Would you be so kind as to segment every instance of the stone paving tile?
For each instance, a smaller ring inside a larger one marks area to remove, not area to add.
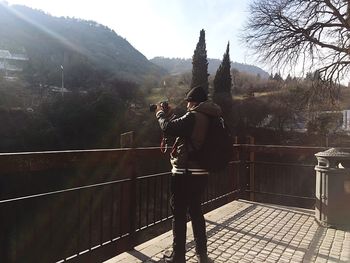
[[[350,263],[350,232],[320,227],[314,219],[314,212],[310,210],[250,202],[242,200],[237,200],[205,215],[207,224],[208,246],[209,256],[214,263],[255,262],[280,262],[284,263],[295,262],[329,262]],[[170,249],[172,237],[170,231],[139,246],[134,250],[122,254],[105,262],[105,263],[126,262],[163,262],[161,258],[165,250]],[[190,224],[188,224],[187,249],[186,262],[196,262],[192,230]]]

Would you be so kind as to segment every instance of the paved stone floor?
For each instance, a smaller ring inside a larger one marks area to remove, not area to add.
[[[250,202],[242,200],[238,200],[228,204],[205,215],[207,225],[208,249],[210,259],[215,263],[228,262],[334,262],[350,262],[350,232],[320,227],[314,219],[314,212],[310,210]],[[138,246],[132,251],[126,252],[104,263],[161,262],[163,252],[171,248],[172,235],[170,231]],[[197,262],[194,252],[194,246],[191,226],[188,225],[186,262]]]

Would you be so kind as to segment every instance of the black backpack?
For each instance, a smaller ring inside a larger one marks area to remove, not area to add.
[[[200,149],[196,149],[189,153],[189,159],[195,161],[202,167],[206,169],[210,172],[214,172],[222,170],[226,168],[228,164],[232,159],[233,155],[233,140],[230,133],[228,128],[225,123],[222,117],[207,116],[209,119],[208,128],[205,139]]]

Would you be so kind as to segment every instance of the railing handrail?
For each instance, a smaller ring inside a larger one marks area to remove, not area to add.
[[[284,152],[288,151],[290,153],[292,150],[296,153],[304,152],[308,153],[313,152],[323,151],[329,148],[330,147],[324,147],[306,146],[302,146],[282,145],[268,145],[248,144],[234,144],[233,147],[238,147],[244,149],[249,149],[249,151],[256,152],[266,152],[277,151]],[[345,149],[349,149],[350,151],[350,148],[343,148]]]
[[[78,153],[76,154],[83,153],[94,153],[98,152],[102,153],[119,152],[124,152],[132,150],[139,151],[159,150],[162,148],[155,146],[147,147],[125,148],[105,148],[87,149],[65,150],[56,150],[25,152],[10,152],[0,153],[0,157],[4,156],[21,155],[32,155],[53,154],[67,154]],[[245,148],[248,147],[256,150],[265,149],[273,149],[306,150],[321,150],[327,149],[330,147],[307,146],[282,145],[270,145],[248,144],[233,144],[233,147],[241,147]],[[346,149],[350,150],[350,148],[346,146],[345,150]]]
[[[37,171],[46,170],[52,168],[58,168],[75,166],[78,164],[90,166],[95,164],[98,162],[113,162],[126,160],[129,155],[141,156],[148,156],[151,154],[159,157],[161,154],[159,147],[149,147],[147,148],[129,148],[107,149],[72,150],[58,151],[25,152],[7,153],[0,153],[0,169],[2,173]]]
[[[121,152],[126,152],[132,150],[136,151],[153,150],[160,150],[160,147],[139,147],[137,148],[111,148],[91,149],[71,150],[64,150],[44,151],[23,152],[4,153],[0,153],[0,158],[3,156],[15,156],[22,155],[26,156],[31,155],[43,155],[49,154],[47,155],[56,154],[67,154],[78,153],[76,154],[83,153],[96,153],[96,152],[100,153]]]
[[[30,195],[13,198],[10,199],[0,200],[0,204],[8,203],[12,202],[25,200],[28,199],[33,199],[35,198],[47,196],[59,194],[80,190],[98,187],[100,186],[104,186],[119,183],[123,183],[131,181],[131,180],[132,179],[128,178],[127,179],[115,180],[101,183],[93,184],[77,187],[70,188],[66,189],[48,192]]]
[[[0,153],[0,170],[4,173],[34,171],[38,171],[53,168],[70,166],[78,164],[89,165],[89,162],[95,162],[103,160],[109,160],[114,162],[120,158],[125,158],[126,154],[134,154],[143,156],[145,153],[160,156],[160,147],[141,147],[137,148],[127,148],[99,149],[77,150],[50,151],[30,152]],[[268,153],[279,152],[277,153],[300,154],[313,154],[328,149],[324,147],[302,146],[267,145],[243,144],[233,144],[233,148],[237,151],[243,151]]]

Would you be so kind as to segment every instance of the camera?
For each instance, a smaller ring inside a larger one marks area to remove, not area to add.
[[[167,101],[163,101],[161,102],[157,103],[159,104],[150,104],[149,108],[150,112],[155,112],[155,111],[157,107],[157,105],[160,105],[164,112],[167,112],[169,108],[169,105]]]

